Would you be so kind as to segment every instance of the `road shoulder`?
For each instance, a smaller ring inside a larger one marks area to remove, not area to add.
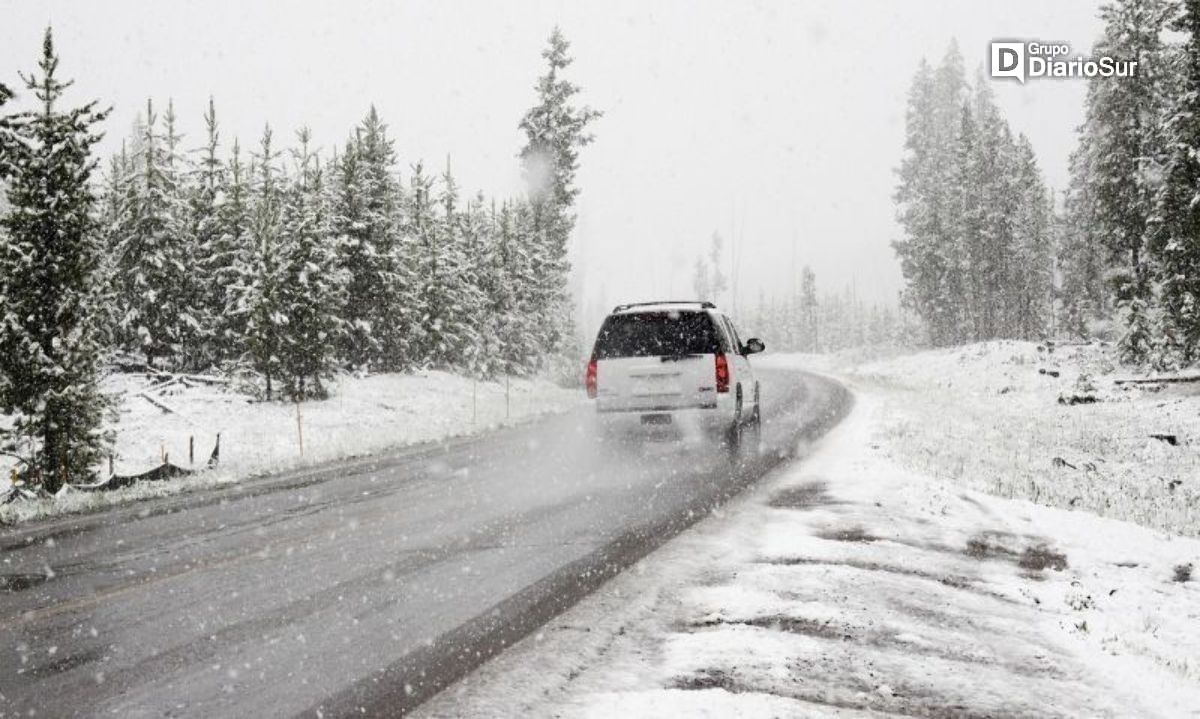
[[[898,468],[879,444],[882,401],[861,391],[852,416],[814,447],[811,456],[774,472],[762,484],[657,551],[503,655],[423,706],[422,716],[501,715],[710,715],[715,716],[870,715],[877,712],[925,715],[988,716],[1016,714],[1182,716],[1200,704],[1197,670],[1197,584],[1172,581],[1171,567],[1200,554],[1200,542],[1108,519],[968,491]]]

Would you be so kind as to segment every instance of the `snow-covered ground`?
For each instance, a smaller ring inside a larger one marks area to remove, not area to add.
[[[138,374],[114,374],[104,380],[103,390],[117,398],[119,417],[113,467],[118,474],[137,474],[159,465],[165,457],[179,466],[203,468],[220,434],[220,462],[217,469],[189,477],[143,484],[109,492],[68,491],[53,500],[20,501],[0,507],[0,525],[236,481],[247,477],[377,452],[391,448],[469,434],[551,412],[563,411],[582,401],[582,393],[542,380],[512,379],[506,396],[504,382],[479,382],[446,372],[430,371],[406,374],[382,374],[365,377],[341,376],[330,386],[331,398],[299,405],[276,402],[251,402],[247,396],[214,385],[173,383],[166,390],[150,392],[159,405],[140,395],[159,383]],[[189,438],[194,444],[193,462],[189,463]]]
[[[1017,391],[1022,407],[1060,417],[1056,394],[1044,409],[1038,364],[997,361],[998,346],[967,351],[966,360],[941,352],[875,365],[869,382],[849,380],[858,398],[853,414],[802,461],[776,472],[754,490],[689,530],[515,647],[424,706],[423,716],[872,716],[882,713],[930,716],[1200,716],[1200,580],[1181,581],[1189,564],[1200,570],[1200,541],[1156,528],[983,492],[997,485],[916,468],[904,446],[917,432],[897,433],[894,424],[933,410],[935,398],[922,399],[922,382],[942,375],[952,391],[963,391],[975,350],[984,366],[997,368],[996,392],[983,393],[988,382],[978,379],[981,425],[990,414],[1005,431],[973,439],[975,452],[1013,453],[1010,438],[1021,436],[1020,427],[1007,425],[1020,409],[987,409]],[[1086,430],[1084,422],[1068,422],[1061,443],[1047,446],[1062,456]],[[1159,393],[1163,407],[1132,405],[1145,422],[1173,404]],[[1183,517],[1147,503],[1127,515]],[[973,460],[1000,473],[1004,456]],[[1033,432],[1055,423],[1031,418],[1024,430]],[[1134,464],[1113,448],[1108,463]],[[967,430],[952,429],[955,441],[968,441]],[[1035,463],[1024,458],[1011,464],[1019,470]],[[888,378],[907,372],[911,385]],[[1074,386],[1064,374],[1055,390]],[[914,415],[899,411],[908,402]]]
[[[1200,536],[1200,384],[1124,385],[1115,381],[1136,376],[1112,362],[1112,349],[1095,345],[1047,347],[1025,342],[1000,341],[910,355],[848,368],[854,382],[885,397],[885,447],[904,465],[959,484],[1003,496],[1024,498],[1052,506],[1081,509],[1178,533]],[[1174,436],[1175,445],[1151,435]],[[1093,396],[1095,403],[1069,404]]]

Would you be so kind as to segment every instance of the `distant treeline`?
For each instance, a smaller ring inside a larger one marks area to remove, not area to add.
[[[850,286],[840,293],[827,291],[819,296],[815,272],[806,266],[799,272],[799,282],[794,292],[768,298],[760,294],[757,304],[748,311],[743,311],[739,319],[744,331],[764,339],[772,351],[823,353],[857,349],[891,349],[919,346],[924,340],[923,328],[919,319],[904,307],[864,303]]]

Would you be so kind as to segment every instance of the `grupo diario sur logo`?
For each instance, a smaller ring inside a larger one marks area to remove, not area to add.
[[[1034,79],[1054,79],[1107,77],[1130,77],[1137,74],[1138,61],[1118,59],[1110,56],[1088,57],[1079,55],[1071,56],[1068,42],[1017,41],[993,41],[990,46],[990,73],[993,78],[1013,78],[1022,83]]]

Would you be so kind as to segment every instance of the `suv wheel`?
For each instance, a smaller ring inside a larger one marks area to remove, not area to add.
[[[741,419],[741,412],[738,413],[738,419],[727,429],[725,442],[729,458],[735,467],[741,467],[755,460],[760,455],[761,439],[761,417],[757,406],[748,418]]]
[[[731,458],[737,459],[741,452],[745,437],[745,428],[742,416],[743,410],[742,398],[739,386],[735,408],[734,417],[732,422],[725,432],[725,442],[726,448]]]
[[[757,403],[743,433],[742,441],[743,445],[742,453],[744,459],[753,460],[759,456],[761,449],[762,436],[761,415]]]

